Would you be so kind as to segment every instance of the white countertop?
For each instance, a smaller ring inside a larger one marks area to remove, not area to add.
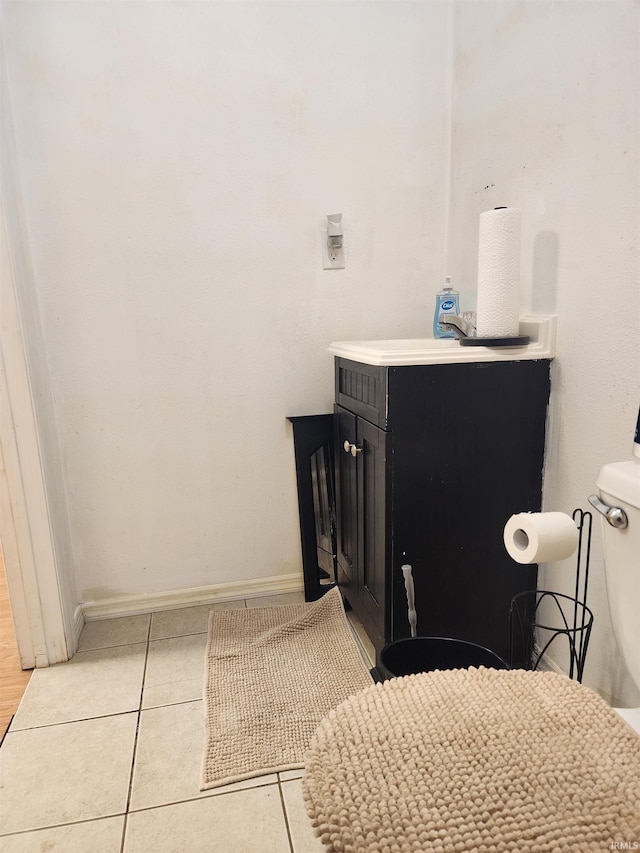
[[[379,366],[399,366],[452,363],[527,360],[553,358],[556,353],[556,337],[557,315],[523,317],[520,321],[520,335],[530,335],[531,341],[527,345],[508,347],[460,346],[459,340],[426,338],[420,339],[376,340],[360,341],[340,341],[331,343],[327,350],[332,354],[360,363]]]

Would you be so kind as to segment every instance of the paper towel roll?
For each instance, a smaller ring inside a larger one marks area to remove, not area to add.
[[[477,337],[513,337],[519,334],[521,228],[521,211],[515,208],[497,208],[480,214],[477,301]]]
[[[561,512],[548,512],[546,513],[522,513],[511,516],[504,527],[504,544],[510,556],[519,564],[530,564],[567,559],[574,553],[578,544],[578,530],[574,521],[571,517]]]

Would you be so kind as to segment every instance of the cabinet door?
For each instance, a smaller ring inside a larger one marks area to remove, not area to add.
[[[387,475],[389,456],[390,434],[358,417],[357,422],[357,481],[358,503],[358,589],[363,608],[381,636],[385,638],[385,622],[387,550],[387,491],[389,479]]]
[[[356,419],[355,415],[335,405],[334,412],[335,457],[338,580],[343,592],[354,607],[357,581],[356,571],[357,553],[357,497],[356,458],[344,449],[346,441],[348,446],[356,444]]]

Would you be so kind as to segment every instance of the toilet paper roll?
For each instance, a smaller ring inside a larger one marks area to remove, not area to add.
[[[476,325],[478,337],[513,337],[519,335],[521,234],[521,211],[516,208],[497,208],[480,214]]]
[[[574,553],[578,544],[578,530],[574,521],[571,517],[561,512],[548,512],[546,513],[522,513],[511,516],[504,527],[504,544],[509,555],[519,564],[532,564],[566,559]]]

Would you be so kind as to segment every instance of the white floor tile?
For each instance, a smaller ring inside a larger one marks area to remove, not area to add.
[[[128,815],[124,849],[124,853],[202,853],[290,853],[290,849],[278,787],[271,786],[246,790],[135,813]]]
[[[208,632],[208,619],[210,610],[237,609],[245,609],[244,599],[231,601],[158,612],[152,614],[150,639],[161,639],[198,633]]]
[[[78,651],[103,648],[114,646],[146,642],[148,634],[150,619],[150,614],[119,618],[98,620],[86,622],[81,634],[78,647]]]
[[[204,712],[202,700],[145,710],[141,714],[140,727],[135,761],[130,808],[136,810],[197,798],[219,795],[223,792],[238,790],[277,782],[277,775],[273,774],[222,788],[202,792],[199,787],[204,740]]]
[[[302,768],[298,769],[278,772],[280,782],[296,779],[301,779],[304,772]]]
[[[310,820],[307,815],[302,793],[302,780],[294,780],[285,782],[281,784],[290,833],[295,853],[321,853],[326,850],[320,839],[315,835]]]
[[[2,795],[0,799],[0,826],[5,833],[9,833],[124,813],[126,805],[138,713],[127,714],[7,733],[0,752],[0,778],[2,782]]]
[[[247,608],[282,606],[297,604],[305,604],[304,592],[293,592],[275,595],[271,595],[246,599]]]
[[[203,698],[204,662],[207,634],[196,634],[150,642],[145,676],[142,707],[147,708],[201,699]]]
[[[36,849],[60,853],[120,853],[123,828],[127,834],[123,853],[193,853],[217,851],[228,853],[290,853],[287,824],[296,853],[322,853],[322,844],[314,835],[302,801],[301,770],[286,771],[203,792],[199,790],[204,733],[203,676],[209,612],[213,609],[278,606],[305,602],[303,593],[291,593],[138,616],[88,622],[83,631],[78,653],[71,662],[36,671],[0,752],[0,835],[0,849],[9,853],[35,853]],[[125,815],[143,675],[145,679],[129,815]],[[145,640],[149,631],[152,638],[147,656]]]
[[[124,816],[109,818],[13,835],[0,838],[0,850],[4,853],[35,853],[35,851],[46,851],[46,853],[105,853],[120,853],[124,822]]]
[[[46,668],[35,669],[11,726],[11,731],[64,722],[122,713],[139,709],[146,650],[146,644],[136,644],[77,653],[72,660]]]
[[[199,701],[144,710],[141,714],[134,769],[130,809],[140,809],[195,798],[201,795],[199,785],[204,733],[203,702]]]

